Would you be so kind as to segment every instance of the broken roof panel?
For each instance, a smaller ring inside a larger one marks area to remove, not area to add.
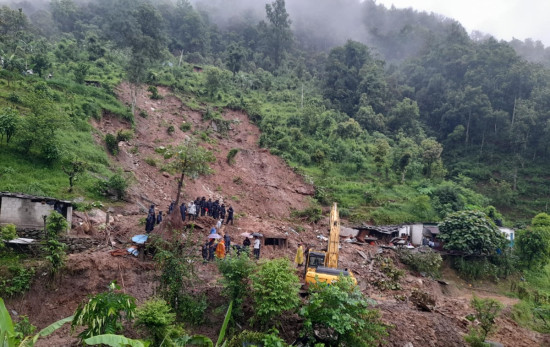
[[[373,231],[390,235],[388,234],[399,233],[399,225],[376,226],[365,225],[361,225],[353,228],[356,229],[361,230],[359,231],[366,230]]]
[[[435,225],[425,225],[424,228],[424,230],[429,232],[433,235],[436,235],[440,233],[439,227]]]

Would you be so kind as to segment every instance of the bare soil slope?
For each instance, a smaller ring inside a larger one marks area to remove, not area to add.
[[[267,235],[288,238],[288,248],[263,247],[262,258],[287,257],[293,259],[298,242],[305,242],[314,249],[326,249],[326,242],[318,237],[328,235],[328,217],[313,226],[289,218],[291,209],[304,209],[315,189],[279,158],[258,147],[260,133],[244,113],[225,110],[220,110],[224,119],[231,121],[231,128],[226,136],[211,131],[210,143],[204,145],[215,153],[216,161],[212,166],[215,174],[192,181],[186,180],[182,195],[185,202],[203,196],[232,205],[238,218],[233,226],[225,226],[223,232],[227,232],[235,242],[242,243],[241,232],[261,232]],[[137,108],[146,112],[147,118],[136,116],[135,126],[108,115],[93,123],[97,130],[97,141],[102,144],[105,133],[115,133],[121,129],[135,129],[135,137],[129,141],[120,143],[120,153],[112,159],[133,179],[126,203],[115,206],[115,220],[110,227],[115,246],[122,249],[131,236],[145,232],[138,219],[145,217],[146,210],[152,202],[165,212],[171,200],[175,198],[177,185],[176,177],[160,170],[166,164],[161,155],[155,152],[156,147],[176,146],[191,135],[211,130],[212,122],[203,122],[201,113],[189,109],[167,89],[159,88],[163,100],[151,100],[143,88],[138,94]],[[384,322],[391,326],[387,346],[465,346],[463,337],[471,325],[464,317],[472,312],[469,302],[473,291],[451,284],[445,286],[419,275],[408,274],[400,280],[401,290],[381,290],[373,284],[381,276],[378,268],[369,261],[381,250],[377,246],[361,245],[341,242],[340,266],[351,270],[356,274],[361,289],[376,301]],[[141,302],[155,293],[154,263],[149,260],[142,261],[132,257],[112,257],[108,252],[112,245],[106,243],[101,248],[70,256],[65,275],[53,285],[43,275],[36,281],[31,290],[21,298],[9,300],[8,307],[16,312],[29,315],[35,325],[43,327],[58,319],[71,315],[86,295],[104,291],[110,281],[116,279],[126,292],[136,297]],[[508,307],[497,321],[498,329],[490,338],[507,346],[531,346],[550,345],[548,336],[523,329],[511,320]],[[217,270],[213,264],[200,265],[201,289],[207,292],[212,306],[220,306],[223,301],[217,281]],[[414,289],[429,293],[435,300],[435,308],[430,312],[419,311],[408,299]],[[77,341],[65,327],[51,337],[41,340],[40,346],[75,345]],[[207,314],[211,323],[194,331],[215,338],[224,316],[213,307]],[[284,319],[282,331],[288,333],[298,330],[301,322],[295,315]],[[199,237],[215,224],[213,218],[200,218]],[[130,85],[122,84],[117,91],[123,101],[130,103]],[[240,149],[232,166],[227,163],[227,154],[232,149]],[[392,250],[383,250],[383,256],[391,257],[396,265],[402,268]],[[97,229],[88,235],[106,240],[105,234]],[[509,306],[516,302],[508,298],[492,295]],[[191,124],[191,130],[184,132],[178,129],[183,122]],[[176,129],[170,136],[167,131],[170,124]],[[370,259],[364,259],[358,252],[362,252]]]

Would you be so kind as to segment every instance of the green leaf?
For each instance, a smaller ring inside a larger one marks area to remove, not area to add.
[[[85,343],[89,345],[97,345],[104,344],[113,347],[124,347],[128,346],[133,347],[146,347],[150,344],[147,342],[135,339],[131,339],[121,335],[109,334],[100,335],[94,336],[84,340]]]
[[[39,337],[44,337],[49,335],[62,326],[66,323],[70,322],[73,320],[73,316],[70,316],[55,322],[45,328],[41,330],[33,337],[32,341],[32,345],[34,345],[37,341]]]
[[[224,339],[226,330],[231,317],[232,309],[233,305],[233,301],[231,301],[227,310],[225,317],[218,339],[216,343],[216,347],[217,345],[218,347],[223,340]]]
[[[4,346],[8,347],[15,346],[15,334],[12,320],[6,307],[5,306],[4,302],[0,297],[0,346]]]

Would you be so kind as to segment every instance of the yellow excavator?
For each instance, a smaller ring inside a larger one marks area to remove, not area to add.
[[[318,282],[332,283],[338,280],[339,276],[350,276],[355,284],[358,282],[352,272],[346,269],[338,269],[339,244],[340,232],[340,221],[336,202],[334,203],[330,215],[330,231],[328,248],[326,252],[322,251],[310,251],[306,259],[305,280],[306,284],[310,284]]]

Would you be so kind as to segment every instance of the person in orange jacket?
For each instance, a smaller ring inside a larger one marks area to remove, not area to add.
[[[216,248],[215,254],[218,259],[224,259],[225,255],[225,243],[223,239],[221,239]]]

